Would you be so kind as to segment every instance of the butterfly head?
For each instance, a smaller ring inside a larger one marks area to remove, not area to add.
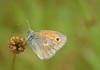
[[[28,41],[31,41],[34,37],[35,32],[31,30],[28,30],[27,33],[26,37]]]

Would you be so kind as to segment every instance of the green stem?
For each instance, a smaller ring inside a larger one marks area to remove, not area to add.
[[[16,57],[16,53],[13,53],[12,64],[11,70],[15,70],[15,63]]]

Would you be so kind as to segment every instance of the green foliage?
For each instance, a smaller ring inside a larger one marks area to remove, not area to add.
[[[30,21],[31,28],[35,31],[42,30],[53,30],[58,31],[65,34],[68,38],[68,41],[65,46],[58,51],[56,55],[52,58],[48,60],[39,60],[32,51],[30,47],[26,45],[26,49],[24,53],[17,55],[16,62],[16,70],[100,70],[100,26],[100,1],[98,0],[0,0],[0,70],[11,70],[12,54],[9,52],[7,44],[7,40],[13,35],[25,35],[26,31],[28,28],[26,23],[26,19]]]

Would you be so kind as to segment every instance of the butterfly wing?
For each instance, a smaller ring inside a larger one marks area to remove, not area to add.
[[[27,33],[27,37],[26,37],[28,41],[28,42],[37,56],[41,59],[48,59],[52,57],[56,52],[57,50],[63,46],[63,44],[59,45],[59,46],[54,44],[54,40],[50,38],[46,35],[42,34],[39,33],[41,32],[45,32],[43,31],[33,32],[32,29],[31,31]],[[48,31],[47,30],[47,32],[48,32]]]
[[[52,41],[48,44],[53,47],[50,48],[57,50],[59,50],[62,46],[63,48],[63,46],[67,41],[67,37],[61,33],[56,31],[46,30],[42,30],[37,32],[42,35],[44,35],[47,39],[52,39],[50,41]],[[58,38],[60,39],[60,42],[58,43],[55,41],[57,37]],[[42,40],[44,41],[46,40]],[[47,41],[49,42],[49,40]],[[50,37],[51,37],[52,38],[50,38]],[[44,43],[45,43],[46,42],[44,42]]]

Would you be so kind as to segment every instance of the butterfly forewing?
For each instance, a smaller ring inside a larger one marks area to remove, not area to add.
[[[55,44],[55,41],[56,37],[55,39],[53,38],[51,43],[49,44],[53,45],[52,49],[58,50],[66,43],[67,39],[67,37],[59,32],[54,31],[50,30],[42,30],[37,32],[42,33],[49,33],[47,34],[52,35],[53,34],[58,36],[58,38],[62,41],[58,44]],[[49,39],[51,38],[47,36],[48,40]],[[44,34],[45,36],[47,35],[45,34]]]

